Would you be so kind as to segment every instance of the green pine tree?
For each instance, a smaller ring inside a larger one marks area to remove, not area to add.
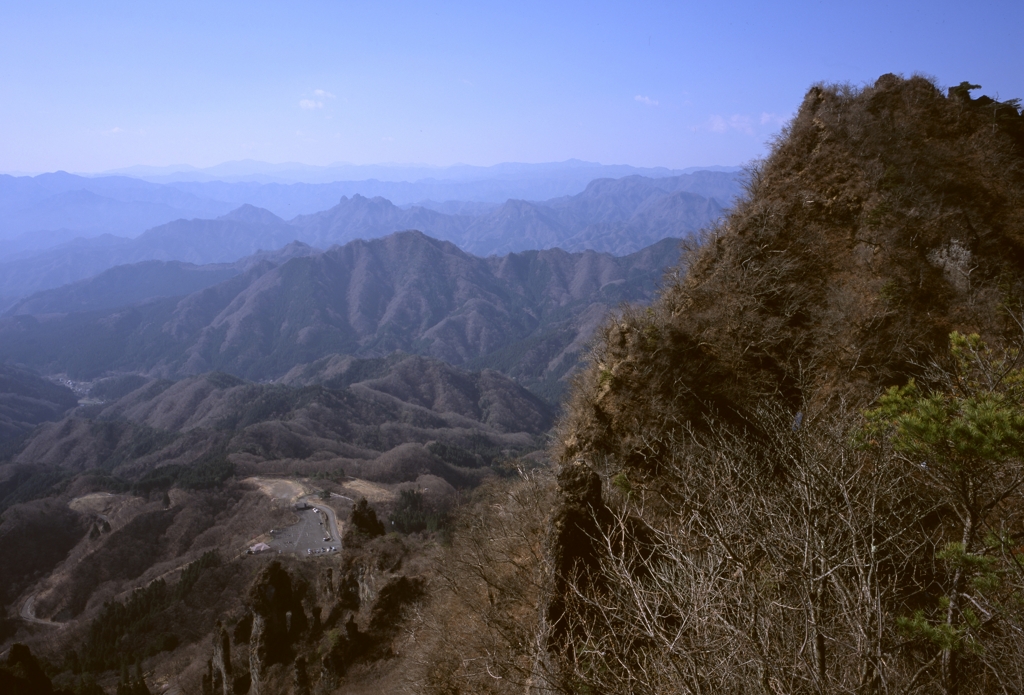
[[[931,611],[921,610],[898,621],[906,634],[938,649],[945,692],[956,692],[962,676],[962,660],[983,651],[984,632],[1010,610],[1019,610],[1021,595],[1004,581],[1008,573],[1020,572],[1024,557],[1003,529],[1002,520],[1008,517],[1008,505],[1024,484],[1024,371],[1019,350],[994,351],[979,336],[954,333],[950,337],[951,366],[932,376],[935,386],[926,390],[912,380],[905,386],[890,388],[880,399],[877,407],[867,412],[869,438],[885,438],[935,504],[941,538],[935,558],[944,575],[941,579],[943,592]]]

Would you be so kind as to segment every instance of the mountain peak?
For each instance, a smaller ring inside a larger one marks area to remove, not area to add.
[[[384,205],[391,207],[395,207],[391,201],[381,196],[376,196],[370,197],[364,196],[358,193],[354,193],[351,197],[347,196],[342,196],[338,205],[345,205],[346,203],[350,205],[360,205],[364,206],[369,204]]]
[[[245,204],[218,218],[220,220],[242,222],[252,224],[283,224],[284,220],[268,210],[249,204]]]

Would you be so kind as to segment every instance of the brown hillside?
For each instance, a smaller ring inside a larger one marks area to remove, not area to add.
[[[797,410],[805,398],[822,399],[838,395],[864,404],[885,385],[903,382],[944,350],[950,330],[978,332],[995,342],[1016,331],[1024,289],[1024,121],[1012,104],[971,98],[966,87],[952,88],[946,96],[928,79],[884,75],[872,87],[813,86],[794,120],[780,135],[768,157],[751,170],[746,200],[690,254],[678,278],[650,311],[633,313],[606,327],[589,372],[579,381],[571,414],[564,426],[562,461],[597,453],[618,453],[626,467],[657,468],[658,451],[644,448],[644,432],[683,422],[711,409],[726,417],[740,416],[765,396],[781,396]]]
[[[332,358],[295,370],[289,385],[252,384],[218,372],[177,382],[154,381],[111,403],[77,410],[64,419],[38,428],[6,467],[24,475],[34,467],[75,474],[98,468],[133,481],[168,465],[186,466],[211,457],[227,456],[244,475],[304,471],[344,470],[351,475],[396,481],[392,463],[383,459],[380,467],[369,463],[385,452],[406,443],[442,442],[459,448],[484,446],[490,453],[537,449],[537,438],[551,426],[551,409],[513,381],[495,372],[467,373],[423,357],[398,355],[391,359],[349,360],[350,379],[325,388],[316,385],[318,372],[328,368]],[[484,470],[464,471],[424,452],[416,463],[446,475],[456,483],[484,475]]]

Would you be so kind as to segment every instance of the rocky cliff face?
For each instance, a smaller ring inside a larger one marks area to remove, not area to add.
[[[203,695],[257,695],[280,692],[309,693],[315,687],[320,692],[334,692],[355,664],[371,664],[394,657],[393,644],[406,617],[405,610],[425,597],[425,578],[403,574],[399,569],[404,552],[401,542],[379,538],[377,543],[356,542],[346,553],[341,567],[320,567],[308,584],[302,577],[309,576],[308,568],[272,561],[257,573],[247,593],[243,615],[237,620],[232,636],[219,621],[213,631],[210,655],[202,682]]]
[[[306,587],[301,584],[293,587],[292,578],[279,562],[273,562],[260,572],[250,589],[248,602],[252,613],[252,629],[249,641],[249,667],[251,683],[251,694],[258,695],[264,691],[263,686],[267,668],[275,664],[292,662],[295,655],[294,646],[309,628],[302,602]]]

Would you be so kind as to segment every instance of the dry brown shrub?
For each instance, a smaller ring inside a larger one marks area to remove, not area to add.
[[[852,437],[860,425],[860,417],[841,406],[795,417],[786,407],[766,406],[755,412],[757,431],[715,426],[709,435],[692,428],[667,436],[670,455],[656,481],[617,477],[607,498],[613,521],[598,524],[599,577],[569,582],[560,631],[572,636],[556,654],[559,690],[572,692],[631,693],[952,693],[1021,692],[1024,676],[1015,655],[1024,649],[1020,588],[1024,573],[1012,560],[970,606],[979,620],[968,638],[956,637],[948,648],[940,629],[907,626],[919,610],[933,610],[950,584],[950,565],[939,551],[960,539],[955,526],[941,521],[952,513],[941,497],[919,481],[919,463],[902,461],[887,448],[855,446]],[[942,675],[941,659],[952,648],[964,675],[952,683]],[[1020,514],[1010,509],[994,528],[1011,535],[1023,529]],[[1024,499],[1017,490],[1012,507],[1019,510]]]
[[[419,650],[409,671],[408,690],[417,693],[520,693],[543,682],[542,669],[538,668],[540,611],[548,574],[545,549],[549,511],[553,501],[555,485],[551,473],[533,472],[512,481],[493,481],[484,485],[460,511],[451,546],[443,549],[436,564],[431,597],[412,624]]]

